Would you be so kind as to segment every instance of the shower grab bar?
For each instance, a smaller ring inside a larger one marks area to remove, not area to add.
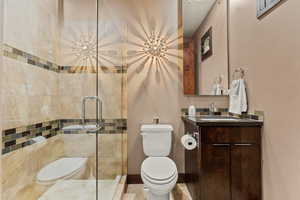
[[[98,115],[100,120],[102,121],[102,100],[97,96],[84,96],[82,100],[82,105],[81,120],[83,125],[87,124],[86,123],[86,101],[89,100],[96,100],[96,102],[98,105],[98,111],[97,111],[99,115]],[[95,133],[103,128],[104,127],[99,124],[97,124],[95,129],[87,129],[87,133]]]

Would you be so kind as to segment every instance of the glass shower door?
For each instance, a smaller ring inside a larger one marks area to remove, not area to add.
[[[121,51],[117,51],[120,47],[120,36],[113,36],[111,26],[111,20],[107,21],[108,17],[104,15],[105,6],[104,2],[91,0],[64,0],[64,17],[61,34],[62,42],[61,55],[65,62],[64,69],[68,72],[62,75],[62,81],[67,79],[71,82],[65,84],[72,85],[79,90],[73,93],[79,97],[74,103],[77,104],[78,113],[74,116],[67,116],[63,125],[64,135],[67,145],[73,146],[73,148],[69,148],[68,155],[72,156],[88,158],[86,174],[85,179],[77,181],[72,180],[73,184],[69,192],[76,190],[84,194],[84,191],[89,191],[89,199],[113,199],[120,179],[123,172],[123,130],[126,125],[126,121],[122,118],[123,80],[124,82]],[[71,130],[75,127],[80,127],[79,130]]]
[[[113,199],[120,177],[124,173],[123,156],[126,122],[124,115],[124,76],[122,53],[122,39],[119,34],[112,34],[117,26],[109,20],[109,16],[100,12],[106,9],[105,3],[95,0],[3,0],[4,6],[3,70],[1,80],[2,116],[1,125],[3,129],[2,134],[2,199],[9,200],[56,200]],[[101,99],[101,107],[98,99]],[[98,130],[100,124],[102,129]]]

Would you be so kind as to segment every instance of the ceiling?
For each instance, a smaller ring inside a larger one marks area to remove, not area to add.
[[[184,33],[184,37],[191,37],[200,25],[209,12],[216,1],[217,0],[183,0],[183,13]]]

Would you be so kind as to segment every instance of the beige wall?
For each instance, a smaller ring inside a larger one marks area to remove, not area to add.
[[[222,77],[222,86],[224,89],[228,89],[228,62],[227,29],[227,0],[217,0],[210,12],[200,26],[193,36],[196,45],[197,59],[198,77],[199,94],[204,94],[208,95],[212,94],[212,90],[214,82],[217,77]],[[208,31],[211,26],[212,28],[212,35],[213,55],[205,60],[201,62],[201,39],[206,32]]]
[[[248,84],[250,110],[261,110],[265,112],[265,122],[263,134],[263,165],[264,199],[269,200],[295,200],[299,198],[300,173],[299,175],[300,162],[299,158],[300,154],[299,143],[300,139],[299,132],[299,111],[300,93],[299,79],[300,69],[299,64],[300,52],[299,54],[300,42],[299,38],[300,32],[299,20],[300,16],[299,9],[300,5],[300,1],[294,0],[288,0],[268,15],[259,20],[256,17],[256,1],[250,0],[231,0],[230,8],[231,10],[231,30],[231,70],[238,67],[243,67],[246,72],[246,80]]]
[[[180,142],[180,138],[183,134],[183,125],[181,121],[181,108],[193,104],[198,107],[207,107],[212,102],[216,102],[217,106],[222,107],[228,107],[227,97],[183,97],[182,78],[182,59],[172,56],[168,56],[165,67],[159,67],[155,65],[150,66],[150,62],[144,62],[140,60],[129,66],[128,75],[128,174],[139,174],[141,165],[145,157],[142,146],[142,137],[140,134],[140,126],[144,123],[152,123],[153,117],[159,117],[162,123],[171,123],[174,127],[173,147],[171,157],[176,162],[179,172],[184,173],[184,150]],[[178,21],[177,2],[172,0],[167,1],[150,1],[154,4],[150,6],[159,6],[155,9],[154,17],[149,14],[149,18],[153,17],[157,29],[163,25],[163,35],[169,32],[171,36],[175,41],[172,45],[175,49],[170,52],[176,55],[181,53],[178,49],[180,42],[177,35],[182,35],[178,29]],[[141,26],[133,21],[132,26],[136,27],[136,31],[128,29],[130,42],[133,38],[139,44],[143,44],[143,40],[139,40],[136,35],[140,32],[142,36],[143,30]],[[141,7],[140,11],[147,14],[145,7],[151,9],[147,3],[149,1],[143,1],[147,6]],[[151,29],[151,25],[145,21],[141,21],[146,30]],[[158,12],[166,6],[168,7],[168,12]],[[135,32],[135,37],[129,34]],[[144,15],[140,16],[143,20]]]
[[[3,45],[3,16],[3,1],[0,1],[0,49],[1,47],[0,52],[1,52],[0,57],[0,74],[3,74]],[[2,182],[2,159],[0,159],[0,182]],[[2,118],[3,114],[1,106],[0,105],[0,122],[3,122],[2,121]],[[1,81],[2,77],[0,77],[0,94],[3,94],[2,93],[2,86]],[[2,136],[0,139],[0,149],[2,149]],[[2,192],[2,184],[0,184],[0,195]],[[1,95],[0,99],[0,103],[2,106],[2,95]],[[0,124],[0,132],[2,132],[2,127],[1,123]],[[0,196],[0,200],[2,199]]]

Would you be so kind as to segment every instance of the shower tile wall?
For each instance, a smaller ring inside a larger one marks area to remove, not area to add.
[[[17,150],[3,156],[2,161],[3,178],[2,179],[3,194],[2,198],[6,200],[35,200],[48,188],[44,188],[36,184],[36,174],[42,167],[59,158],[64,157],[85,157],[89,158],[86,173],[83,178],[86,179],[95,179],[95,136],[83,134],[77,134],[71,135],[61,134],[47,140],[47,143],[41,144],[34,144],[25,148]],[[100,164],[99,173],[100,179],[114,179],[117,174],[126,174],[126,168],[123,167],[122,158],[124,157],[124,153],[122,150],[124,142],[124,134],[115,134],[113,135],[105,134],[100,136],[99,142]]]
[[[0,81],[4,85],[1,92],[3,101],[2,124],[3,129],[2,136],[9,145],[14,143],[14,138],[6,138],[5,131],[14,130],[23,131],[35,127],[34,134],[22,138],[18,138],[18,142],[26,143],[30,138],[39,135],[39,125],[52,121],[62,123],[65,119],[76,121],[80,118],[81,106],[80,102],[83,96],[96,94],[96,76],[93,70],[87,72],[86,68],[63,62],[58,56],[63,54],[62,42],[58,24],[57,1],[49,0],[4,0],[5,5],[4,42],[9,53],[5,54],[4,58],[3,76]],[[95,136],[84,134],[53,134],[44,144],[34,144],[18,149],[13,146],[12,151],[2,156],[3,181],[2,179],[3,194],[2,198],[6,200],[26,200],[35,199],[43,193],[44,189],[39,187],[35,182],[36,175],[42,167],[59,158],[69,156],[85,156],[89,158],[88,172],[85,176],[86,179],[95,179]],[[114,129],[112,125],[115,121],[122,123],[120,132],[114,131],[100,135],[99,145],[100,149],[100,179],[111,179],[118,175],[127,173],[127,145],[126,116],[127,112],[126,99],[126,74],[118,66],[107,71],[102,68],[99,77],[99,93],[104,103],[103,116],[107,125],[106,130]],[[88,118],[95,118],[95,107],[89,104],[87,110]],[[42,135],[46,135],[49,130],[42,130]],[[65,0],[67,6],[73,1]],[[48,67],[50,62],[54,68]],[[17,131],[13,137],[17,136]]]
[[[69,74],[59,73],[59,93],[61,100],[61,117],[67,119],[80,118],[81,110],[81,100],[83,96],[96,96],[96,78],[95,74],[91,73],[83,73]],[[115,119],[122,118],[122,108],[121,110],[122,102],[122,73],[101,73],[99,76],[99,95],[103,102],[103,118],[110,119]],[[95,108],[94,104],[87,104],[87,118],[95,118]]]
[[[4,0],[4,44],[6,44],[3,71],[5,75],[2,79],[3,116],[2,125],[3,129],[8,129],[56,119],[58,115],[58,109],[56,101],[58,98],[58,79],[56,72],[43,69],[37,66],[37,57],[44,61],[55,63],[56,61],[55,50],[57,28],[56,26],[57,20],[56,2],[51,0],[42,1],[34,0],[27,1],[25,0]],[[24,56],[17,56],[21,52],[16,49],[22,50],[29,59],[25,59]],[[8,46],[15,48],[14,52]]]
[[[57,72],[47,70],[37,66],[36,57],[56,64],[57,40],[57,36],[58,30],[56,26],[57,22],[56,1],[50,0],[41,1],[37,0],[4,0],[4,44],[23,51],[28,55],[33,55],[29,61],[24,58],[15,56],[11,54],[4,56],[3,72],[1,77],[2,85],[1,97],[3,101],[2,106],[2,126],[4,130],[24,127],[46,121],[56,120],[59,112],[57,98],[58,100],[58,81]],[[43,190],[37,186],[35,178],[38,171],[45,165],[63,156],[63,141],[57,136],[48,139],[46,144],[34,144],[11,152],[2,156],[2,199],[11,200],[22,200],[37,199],[37,197]],[[14,51],[16,54],[21,52]]]
[[[2,199],[9,200],[35,200],[48,188],[44,188],[36,184],[36,177],[37,173],[42,167],[59,158],[64,156],[64,142],[60,136],[56,136],[58,137],[53,137],[47,140],[47,143],[41,144],[34,144],[25,148],[17,150],[3,156],[2,157],[2,169],[3,173],[2,180]]]
[[[57,41],[58,36],[57,19],[57,1],[49,0],[45,0],[41,1],[37,0],[4,0],[4,43],[5,43],[31,54],[55,63],[57,59]]]

